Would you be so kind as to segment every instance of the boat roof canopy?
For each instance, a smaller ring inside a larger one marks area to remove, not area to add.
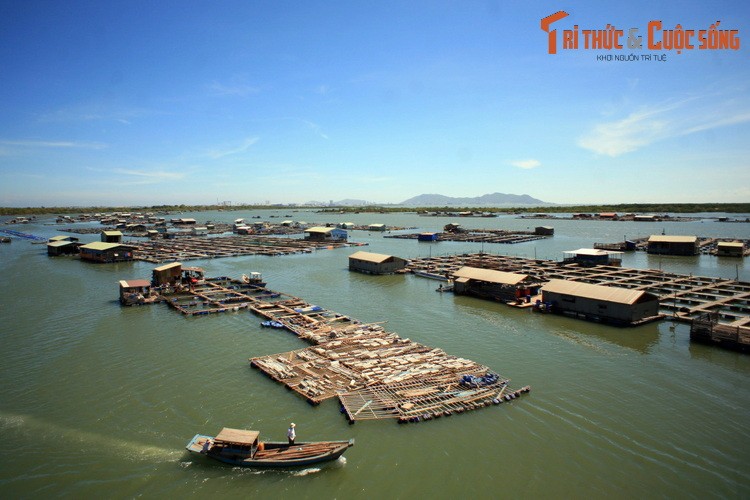
[[[236,429],[228,428],[224,427],[221,431],[214,439],[216,441],[246,445],[253,445],[257,440],[259,436],[259,431]]]

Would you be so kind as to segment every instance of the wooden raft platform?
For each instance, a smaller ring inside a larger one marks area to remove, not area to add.
[[[489,368],[466,359],[450,355],[441,350],[405,339],[374,324],[358,324],[334,331],[336,335],[321,339],[321,343],[316,346],[290,352],[250,359],[252,366],[306,398],[312,405],[337,395],[341,403],[342,411],[350,421],[392,418],[401,422],[424,420],[480,408],[495,403],[515,398],[531,389],[508,390],[508,379],[492,373]],[[465,376],[480,383],[472,384],[463,382]]]
[[[347,316],[330,311],[293,296],[246,284],[238,280],[222,277],[205,279],[177,295],[164,295],[167,304],[186,315],[199,315],[247,309],[265,319],[278,322],[287,330],[315,345],[307,348],[250,359],[251,365],[305,398],[313,405],[337,396],[349,421],[386,418],[397,419],[401,422],[413,422],[471,410],[513,399],[529,391],[530,387],[514,390],[508,387],[509,380],[494,373],[487,367],[404,338],[395,333],[386,331],[380,323],[364,324]]]
[[[548,238],[550,236],[543,235],[539,235],[532,231],[517,231],[481,229],[474,229],[463,232],[437,232],[437,241],[468,242],[507,244],[514,244]],[[383,236],[386,238],[411,239],[418,239],[420,233],[409,233]]]
[[[337,242],[316,242],[295,238],[288,238],[256,235],[252,236],[233,235],[209,238],[205,237],[189,237],[170,239],[154,240],[143,242],[127,242],[128,246],[132,247],[134,260],[140,260],[155,263],[253,255],[277,256],[298,253],[308,253],[321,249],[328,249],[359,245],[355,243]]]

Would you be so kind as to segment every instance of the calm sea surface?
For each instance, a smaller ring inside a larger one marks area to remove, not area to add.
[[[0,353],[0,489],[3,497],[128,498],[132,497],[289,498],[657,498],[750,498],[750,356],[689,343],[689,326],[664,322],[631,329],[619,329],[556,316],[539,315],[476,299],[435,293],[436,282],[410,276],[368,276],[347,272],[347,256],[359,249],[348,248],[282,257],[244,257],[194,261],[210,276],[234,276],[261,270],[270,287],[365,321],[387,321],[387,328],[411,339],[484,364],[512,380],[512,386],[532,385],[532,393],[511,403],[421,424],[399,425],[389,420],[348,424],[332,399],[315,408],[250,367],[247,358],[306,347],[291,334],[260,328],[258,318],[247,312],[186,318],[162,305],[122,308],[117,301],[119,279],[150,278],[151,263],[93,265],[69,257],[47,258],[46,247],[18,239],[0,246]],[[486,219],[431,218],[408,214],[325,214],[284,211],[258,211],[265,221],[272,215],[317,223],[350,221],[439,230],[450,221],[469,227],[513,229],[550,225],[556,229],[554,238],[515,245],[436,243],[381,238],[381,234],[353,231],[349,239],[370,244],[365,250],[410,258],[470,251],[560,260],[564,251],[653,234],[750,238],[750,224],[717,222],[647,223],[520,220],[512,216]],[[186,454],[184,446],[195,433],[214,434],[224,426],[258,429],[264,438],[281,440],[290,421],[296,422],[299,440],[357,439],[342,461],[296,471],[240,470]],[[750,261],[711,257],[657,257],[626,253],[623,266],[750,281]],[[52,219],[40,219],[36,224],[3,227],[49,237],[60,234]],[[184,213],[203,222],[252,217],[252,212]],[[99,237],[82,235],[84,243]]]

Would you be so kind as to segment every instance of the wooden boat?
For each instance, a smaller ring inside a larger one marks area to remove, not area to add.
[[[322,462],[335,460],[339,457],[350,447],[354,445],[354,440],[342,441],[329,441],[297,443],[290,445],[286,442],[259,442],[259,431],[223,428],[219,434],[215,437],[197,434],[187,444],[186,449],[193,453],[202,454],[219,461],[236,466],[247,467],[284,467],[305,466]]]
[[[412,274],[422,277],[442,281],[449,281],[449,277],[444,274],[433,272],[421,270],[415,270]]]
[[[265,287],[267,283],[263,281],[262,276],[260,272],[251,272],[250,275],[244,274],[242,276],[242,281],[247,284],[257,287]]]

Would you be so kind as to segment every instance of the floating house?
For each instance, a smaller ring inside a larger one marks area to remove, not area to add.
[[[78,254],[79,252],[80,243],[78,243],[79,239],[75,237],[62,235],[53,237],[48,240],[47,249],[49,256],[56,256],[70,254]]]
[[[191,234],[194,236],[204,236],[208,234],[208,228],[204,226],[196,226],[191,228]]]
[[[453,274],[453,290],[456,295],[469,295],[481,298],[506,302],[514,301],[520,298],[537,294],[539,288],[528,275],[464,266]]]
[[[587,320],[608,323],[621,326],[630,326],[660,318],[659,311],[659,298],[655,295],[645,291],[556,279],[553,279],[541,288],[543,303],[551,305],[551,311]]]
[[[174,262],[157,267],[152,270],[152,283],[154,286],[167,285],[172,284],[180,280],[182,273],[182,264],[179,262]]]
[[[349,256],[349,270],[372,274],[391,274],[406,267],[407,261],[401,258],[389,255],[360,251]]]
[[[100,237],[100,241],[106,243],[122,243],[123,233],[120,231],[112,231],[106,230],[101,232]]]
[[[119,295],[121,304],[126,305],[146,304],[151,298],[151,284],[148,280],[140,279],[134,280],[123,280],[119,281]]]
[[[554,228],[550,226],[539,226],[535,228],[535,234],[538,235],[549,236],[553,236],[554,234]]]
[[[345,230],[333,227],[312,227],[305,230],[306,235],[305,239],[309,241],[319,241],[323,242],[330,241],[332,242],[337,241],[346,241],[348,237],[347,233]]]
[[[152,277],[151,284],[155,286],[185,284],[187,285],[194,284],[204,279],[204,270],[199,267],[183,267],[181,262],[173,262],[152,269]]]
[[[717,242],[716,256],[739,257],[743,257],[745,248],[743,242]]]
[[[368,230],[371,231],[386,231],[387,228],[385,224],[371,224],[369,225],[368,226]]]
[[[354,229],[355,225],[353,222],[345,222],[337,224],[337,228],[338,227],[342,229]]]
[[[656,254],[690,256],[698,254],[699,248],[698,238],[694,236],[653,235],[649,237],[647,251],[650,254]]]
[[[129,247],[119,243],[93,242],[79,247],[81,259],[94,262],[105,263],[128,261],[133,260],[132,252]]]
[[[576,263],[582,266],[590,266],[601,265],[620,266],[622,261],[623,252],[599,249],[582,248],[577,250],[563,252],[563,262],[568,263]]]
[[[172,219],[173,226],[174,225],[193,225],[197,224],[197,223],[196,219],[192,218],[180,218],[178,219]]]
[[[418,236],[418,241],[424,241],[429,242],[438,241],[438,233],[430,232],[423,232],[425,233],[420,233]]]

